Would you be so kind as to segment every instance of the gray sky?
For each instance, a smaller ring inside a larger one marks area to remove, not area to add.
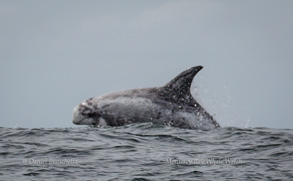
[[[230,0],[201,1],[127,0],[88,1],[60,0],[35,1],[29,0],[0,0],[0,7],[0,108],[1,112],[0,127],[72,127],[72,108],[85,99],[107,93],[125,89],[160,86],[165,84],[182,71],[192,66],[203,65],[204,69],[195,77],[192,92],[203,106],[214,116],[222,126],[248,127],[293,128],[292,112],[293,69],[293,1],[279,0],[238,1]]]

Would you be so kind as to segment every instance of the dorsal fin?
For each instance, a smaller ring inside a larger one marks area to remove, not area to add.
[[[168,87],[166,88],[171,89],[177,92],[177,91],[190,92],[190,87],[194,77],[203,67],[201,66],[197,66],[188,69],[184,71],[177,76],[167,84],[163,87]]]
[[[204,67],[200,66],[196,66],[188,69],[184,71],[177,76],[172,80],[164,86],[162,87],[161,91],[161,95],[165,97],[164,99],[178,103],[187,104],[193,107],[196,102],[190,92],[191,83],[192,83],[194,76]]]

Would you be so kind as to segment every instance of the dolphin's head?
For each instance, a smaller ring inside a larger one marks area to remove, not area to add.
[[[77,125],[91,125],[96,126],[97,122],[98,123],[100,116],[100,115],[98,112],[97,107],[94,103],[93,98],[87,99],[89,100],[84,101],[78,105],[73,109],[73,123]]]

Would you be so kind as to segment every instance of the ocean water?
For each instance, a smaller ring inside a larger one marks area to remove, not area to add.
[[[251,128],[243,129],[231,127],[226,127],[214,130],[206,131],[184,129],[169,127],[159,127],[151,124],[136,124],[120,127],[93,128],[89,127],[57,128],[48,129],[42,128],[29,129],[25,128],[0,128],[0,142],[1,146],[0,155],[0,180],[90,180],[256,180],[260,179],[267,180],[293,180],[293,130],[287,129]]]

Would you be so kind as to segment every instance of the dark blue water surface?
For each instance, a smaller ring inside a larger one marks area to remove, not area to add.
[[[63,180],[67,179],[86,180],[254,180],[258,179],[271,180],[293,180],[293,130],[287,129],[252,128],[244,129],[228,127],[209,131],[204,131],[155,126],[151,124],[135,124],[130,126],[97,128],[84,127],[74,128],[54,128],[50,129],[38,128],[33,129],[21,128],[0,128],[1,149],[0,154],[1,159],[0,166],[0,180]]]

